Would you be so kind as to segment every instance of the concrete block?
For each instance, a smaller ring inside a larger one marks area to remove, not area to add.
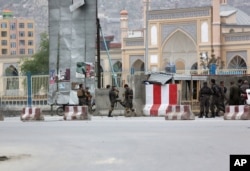
[[[88,113],[88,106],[66,106],[65,109],[64,118],[63,116],[64,120],[90,120],[91,118],[91,117]]]
[[[227,107],[225,109],[224,120],[250,120],[250,106],[248,105],[234,105],[229,106],[225,106]]]
[[[191,110],[191,106],[189,105],[169,105],[166,112],[165,120],[194,120],[195,118],[195,116]]]
[[[22,112],[20,118],[23,121],[39,121],[44,120],[44,117],[42,113],[40,108],[36,107],[26,107],[22,109]]]

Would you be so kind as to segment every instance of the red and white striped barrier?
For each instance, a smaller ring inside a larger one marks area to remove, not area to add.
[[[67,106],[65,107],[64,120],[88,120],[88,106]]]
[[[234,106],[226,106],[224,117],[224,120],[250,120],[250,106],[246,105],[236,105]]]
[[[178,95],[177,84],[167,84],[163,85],[155,84],[148,84],[150,85],[145,85],[146,93],[146,103],[143,110],[144,115],[149,116],[165,116],[168,105],[173,105],[177,104],[177,99]]]
[[[195,116],[191,110],[191,109],[190,105],[169,105],[166,111],[165,120],[194,120],[195,118]]]
[[[44,120],[44,117],[41,112],[41,109],[36,107],[26,107],[22,109],[22,112],[20,117],[22,121],[37,120]]]

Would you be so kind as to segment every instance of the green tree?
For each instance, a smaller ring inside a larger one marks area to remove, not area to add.
[[[201,58],[202,59],[200,65],[205,69],[209,69],[210,65],[212,64],[216,64],[217,68],[219,69],[223,69],[225,67],[225,63],[222,59],[221,57],[217,57],[217,59],[215,56],[214,51],[212,48],[212,53],[210,59],[207,54],[206,52],[206,59],[203,58],[203,54],[201,53],[200,52]]]
[[[33,75],[41,75],[45,74],[48,75],[49,73],[49,38],[48,34],[44,32],[40,34],[40,46],[37,52],[30,58],[26,58],[21,61],[20,66],[21,71],[24,75],[28,72],[29,72]]]

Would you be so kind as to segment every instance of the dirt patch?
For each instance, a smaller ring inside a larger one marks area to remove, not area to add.
[[[9,160],[10,159],[6,156],[0,156],[0,162],[3,161]]]
[[[11,156],[0,156],[0,162],[10,160],[17,160],[30,157],[32,156],[28,154],[19,154],[21,155]]]

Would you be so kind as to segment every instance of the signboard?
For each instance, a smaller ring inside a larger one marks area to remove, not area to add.
[[[61,94],[70,96],[70,91],[72,91],[72,83],[81,83],[93,89],[95,86],[95,77],[94,79],[95,72],[94,68],[96,52],[96,4],[97,1],[89,0],[49,0],[49,42],[50,46],[49,53],[49,67],[50,71],[49,86],[49,95],[48,102],[51,104],[55,103],[57,97]]]
[[[73,4],[72,5],[71,4],[69,8],[71,12],[72,12],[78,8],[85,4],[85,0],[73,0]]]

